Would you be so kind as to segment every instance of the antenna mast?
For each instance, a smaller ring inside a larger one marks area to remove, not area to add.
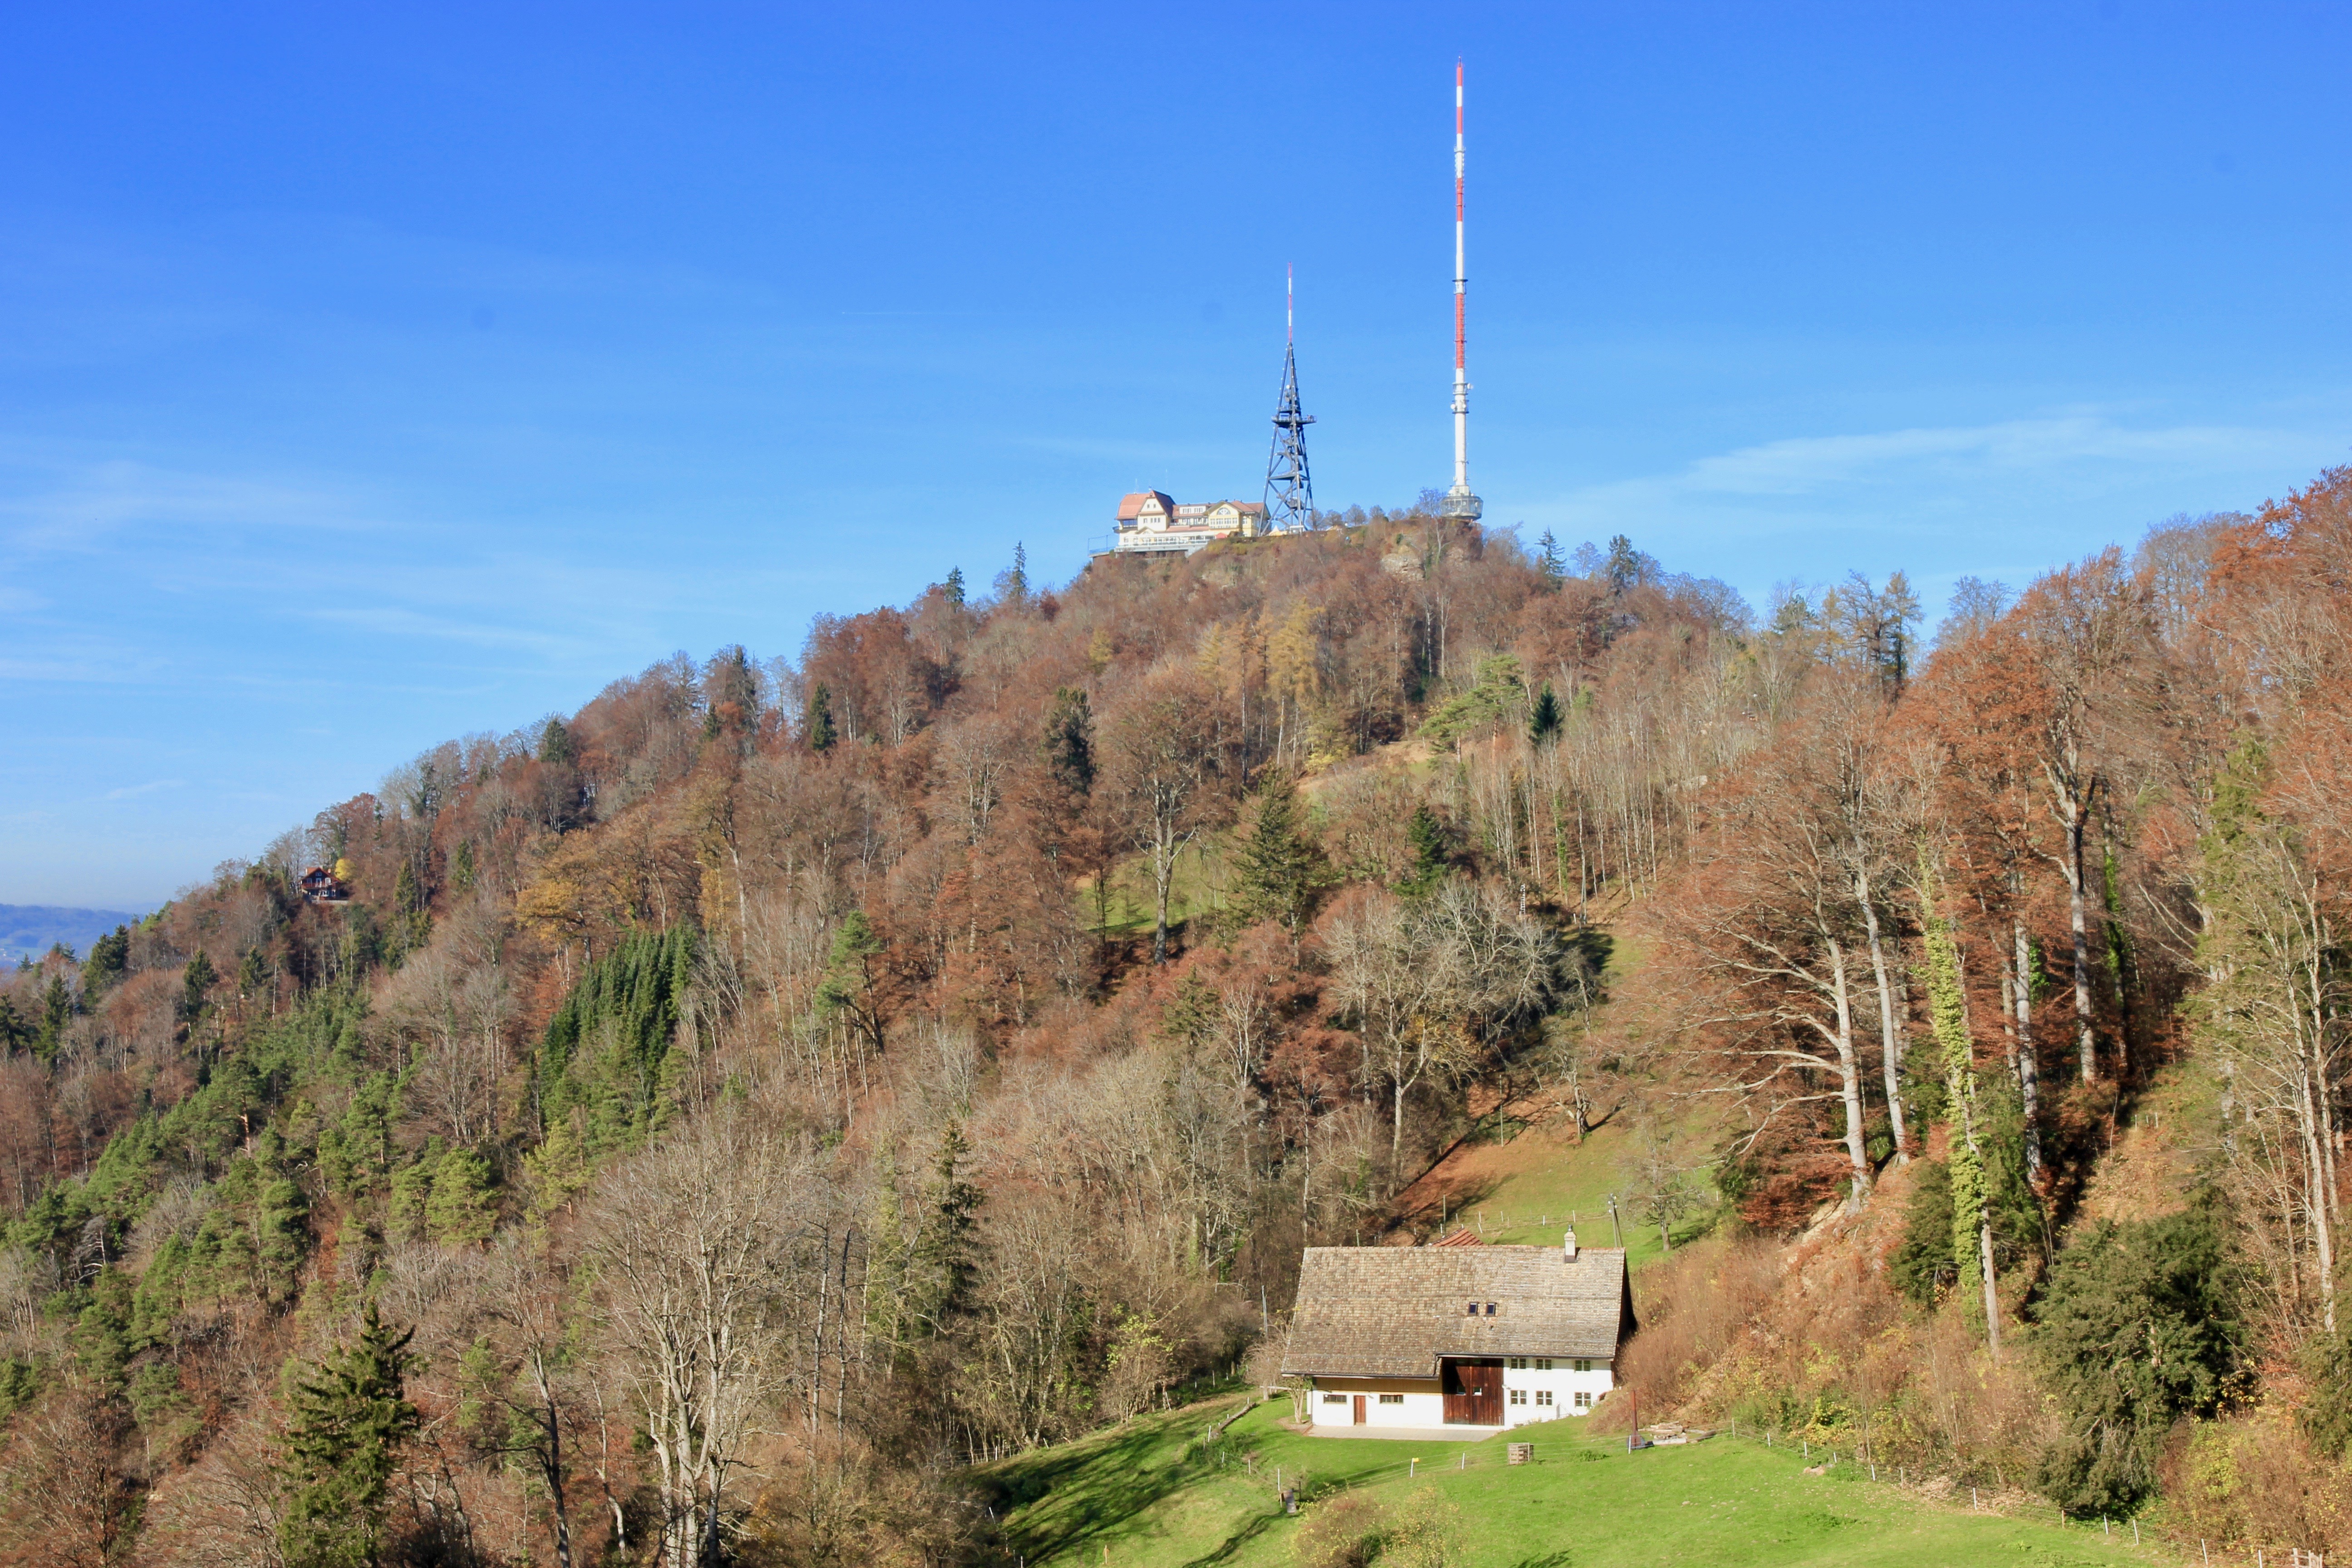
[[[1278,401],[1265,486],[1266,527],[1271,533],[1312,528],[1315,510],[1303,429],[1314,420],[1301,412],[1296,373],[1295,352],[1295,269],[1286,267],[1286,365]]]
[[[1455,137],[1454,153],[1455,209],[1454,294],[1454,362],[1452,407],[1454,447],[1453,485],[1444,499],[1441,515],[1467,521],[1480,518],[1483,508],[1480,499],[1470,490],[1467,477],[1467,421],[1469,384],[1466,377],[1466,281],[1465,241],[1465,195],[1464,74],[1461,60],[1457,60],[1455,92]]]

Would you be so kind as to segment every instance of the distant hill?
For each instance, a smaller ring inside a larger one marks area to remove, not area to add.
[[[72,948],[78,955],[86,955],[91,942],[120,925],[136,922],[142,915],[125,911],[45,906],[0,905],[0,960],[12,963],[25,957],[38,957],[59,942]]]

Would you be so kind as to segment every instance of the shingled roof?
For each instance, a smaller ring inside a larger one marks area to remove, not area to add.
[[[1320,1247],[1306,1249],[1282,1371],[1286,1375],[1435,1377],[1441,1358],[1525,1355],[1609,1359],[1635,1326],[1622,1249],[1585,1247],[1572,1260],[1558,1247],[1486,1246],[1457,1247]],[[1473,1300],[1482,1307],[1476,1318],[1465,1311]],[[1496,1316],[1484,1315],[1488,1301],[1496,1305]]]

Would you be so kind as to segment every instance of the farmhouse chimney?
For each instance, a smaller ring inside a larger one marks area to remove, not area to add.
[[[1563,1249],[1566,1261],[1572,1262],[1577,1258],[1579,1250],[1576,1236],[1572,1226],[1566,1229],[1564,1238]]]

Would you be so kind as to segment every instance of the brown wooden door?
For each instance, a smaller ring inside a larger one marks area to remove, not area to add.
[[[1442,1383],[1444,1419],[1448,1424],[1502,1426],[1502,1364],[1498,1360],[1447,1362],[1444,1366]]]
[[[1367,1400],[1365,1395],[1360,1394],[1353,1396],[1352,1416],[1354,1425],[1367,1424]]]

